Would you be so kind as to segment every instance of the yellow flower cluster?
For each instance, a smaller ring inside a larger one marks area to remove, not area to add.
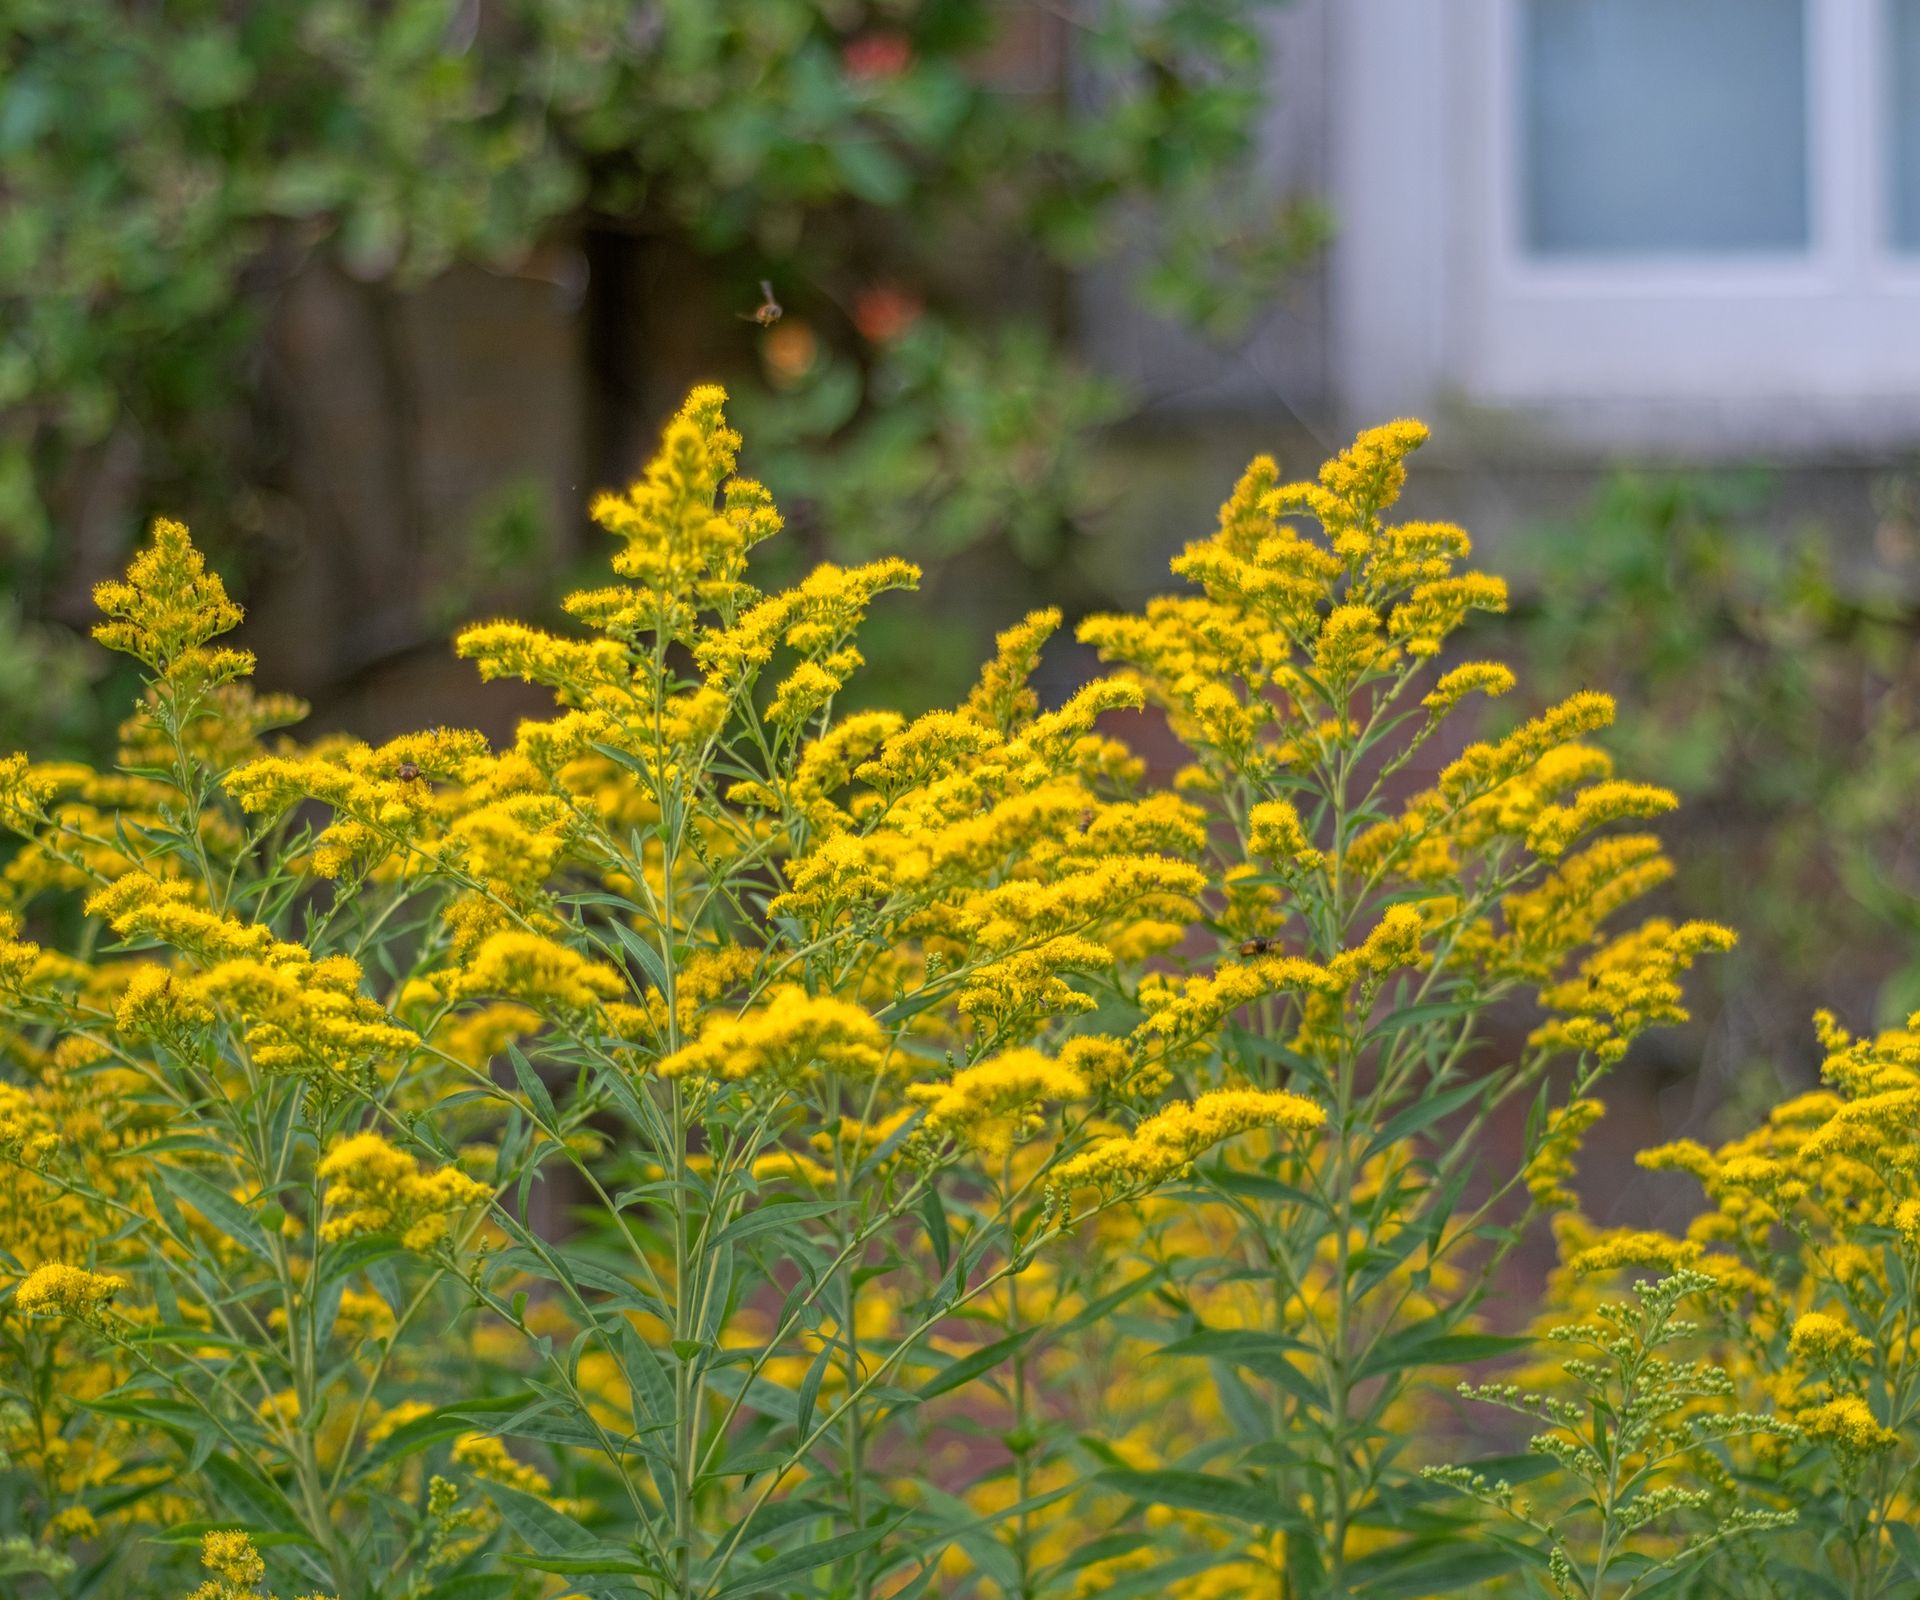
[[[1906,1514],[1900,1474],[1879,1466],[1897,1450],[1907,1462],[1920,1446],[1920,1419],[1905,1400],[1917,1375],[1913,1331],[1920,1323],[1913,1287],[1920,1268],[1920,1167],[1913,1155],[1920,1118],[1920,1017],[1875,1037],[1854,1039],[1824,1012],[1815,1022],[1827,1052],[1821,1087],[1778,1104],[1758,1127],[1713,1149],[1687,1138],[1641,1153],[1643,1167],[1689,1174],[1702,1188],[1708,1205],[1679,1238],[1656,1232],[1595,1233],[1573,1218],[1562,1231],[1562,1251],[1571,1274],[1555,1281],[1557,1308],[1583,1312],[1588,1292],[1577,1285],[1623,1269],[1666,1271],[1682,1266],[1710,1275],[1722,1320],[1716,1361],[1746,1405],[1790,1420],[1796,1434],[1759,1440],[1734,1464],[1801,1511],[1810,1544],[1795,1558],[1868,1585],[1890,1558],[1883,1531],[1887,1519]]]
[[[537,933],[508,929],[487,935],[447,987],[451,995],[507,999],[537,1010],[581,1011],[624,995],[627,983],[613,967],[585,956],[569,946]]]
[[[47,1262],[36,1268],[15,1288],[14,1308],[27,1315],[46,1314],[84,1317],[99,1310],[127,1285],[120,1277],[96,1273],[60,1262]]]
[[[887,1036],[864,1008],[832,996],[813,996],[797,985],[782,985],[770,991],[762,1004],[739,1016],[713,1015],[697,1038],[660,1061],[659,1072],[666,1078],[694,1076],[730,1082],[766,1076],[790,1081],[808,1072],[827,1071],[854,1077],[872,1077],[883,1070],[887,1057]]]
[[[1653,1026],[1687,1020],[1679,977],[1701,953],[1731,949],[1736,935],[1722,925],[1696,921],[1674,926],[1658,919],[1605,945],[1582,963],[1576,977],[1541,990],[1542,1003],[1563,1015],[1535,1032],[1535,1042],[1549,1045],[1566,1044],[1590,1053],[1603,1063],[1619,1060],[1636,1036]]]
[[[1326,1125],[1326,1112],[1311,1101],[1286,1091],[1218,1090],[1188,1102],[1175,1102],[1141,1122],[1130,1134],[1107,1138],[1060,1166],[1056,1181],[1065,1189],[1081,1185],[1127,1189],[1148,1189],[1185,1174],[1199,1156],[1226,1140],[1256,1128],[1271,1128],[1285,1135],[1311,1134]]]
[[[101,583],[94,588],[94,604],[110,619],[94,628],[94,637],[109,648],[134,656],[157,676],[187,688],[203,688],[251,673],[253,660],[251,653],[225,648],[207,649],[208,642],[238,625],[243,613],[228,597],[219,576],[206,570],[203,556],[192,545],[185,525],[161,518],[154,523],[152,544],[135,558],[125,579]]]
[[[259,1588],[265,1578],[266,1566],[249,1534],[239,1530],[214,1530],[203,1534],[201,1544],[201,1563],[215,1575],[194,1590],[186,1600],[275,1600]],[[338,1600],[310,1593],[299,1600]]]
[[[406,1053],[418,1040],[363,990],[360,964],[343,955],[316,960],[303,945],[280,939],[271,928],[223,916],[195,903],[189,884],[135,870],[91,896],[85,908],[124,938],[164,942],[202,966],[189,974],[148,966],[134,975],[122,997],[116,1024],[131,1038],[177,1035],[208,1024],[218,1009],[242,1026],[251,1060],[262,1071],[298,1074],[330,1090],[338,1079]]]
[[[987,1155],[1003,1155],[1013,1142],[1037,1134],[1044,1124],[1039,1112],[1045,1103],[1080,1100],[1090,1090],[1085,1076],[1063,1062],[1027,1047],[1003,1053],[965,1068],[942,1084],[911,1087],[908,1095],[926,1108],[924,1127],[933,1136],[954,1138]]]
[[[552,1492],[551,1480],[536,1468],[515,1458],[496,1436],[468,1433],[455,1440],[452,1452],[453,1461],[481,1478],[506,1485],[527,1494],[544,1497]]]
[[[322,1237],[334,1243],[370,1235],[396,1235],[408,1249],[428,1251],[446,1237],[451,1217],[491,1199],[489,1189],[452,1166],[424,1171],[415,1158],[399,1150],[377,1133],[356,1134],[334,1145],[318,1165],[317,1175],[327,1183],[328,1215],[321,1228]]]

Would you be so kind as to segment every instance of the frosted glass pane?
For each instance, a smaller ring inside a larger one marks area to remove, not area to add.
[[[1892,183],[1890,229],[1893,245],[1900,250],[1920,250],[1920,4],[1914,0],[1890,0],[1890,99],[1891,179]]]
[[[1808,244],[1804,0],[1524,0],[1521,96],[1523,240],[1531,251],[1545,255],[1793,250]]]

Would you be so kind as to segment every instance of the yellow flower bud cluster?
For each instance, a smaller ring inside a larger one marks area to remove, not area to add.
[[[116,1022],[131,1039],[168,1036],[206,1026],[217,1013],[233,1018],[242,1029],[251,1058],[262,1071],[302,1075],[329,1092],[340,1078],[405,1053],[417,1043],[417,1035],[395,1022],[385,1008],[363,992],[360,964],[343,955],[316,960],[303,945],[279,938],[270,927],[222,915],[197,904],[186,881],[158,879],[143,871],[127,874],[90,898],[85,908],[123,937],[148,939],[172,946],[193,964],[178,970],[148,966],[135,972],[123,993]]]
[[[184,525],[164,518],[154,523],[152,543],[135,558],[125,578],[96,585],[93,601],[109,620],[94,627],[94,637],[108,648],[134,656],[159,677],[183,689],[197,690],[251,673],[252,654],[223,647],[208,650],[208,642],[238,625],[243,613],[228,597],[218,574],[208,572]]]
[[[26,1315],[60,1315],[84,1317],[97,1311],[127,1286],[121,1277],[97,1273],[61,1262],[47,1262],[37,1267],[15,1287],[13,1308]]]
[[[320,1229],[322,1238],[334,1243],[370,1235],[394,1235],[409,1249],[427,1251],[446,1237],[450,1218],[490,1199],[490,1190],[454,1167],[423,1170],[418,1161],[376,1133],[366,1132],[335,1143],[318,1165],[317,1174],[325,1182],[328,1214]]]
[[[1185,1174],[1198,1157],[1228,1139],[1257,1128],[1271,1128],[1284,1135],[1301,1136],[1318,1131],[1326,1122],[1325,1110],[1303,1097],[1283,1091],[1218,1090],[1188,1102],[1176,1102],[1141,1122],[1130,1134],[1107,1138],[1062,1165],[1055,1178],[1060,1187],[1090,1186],[1132,1190],[1150,1188]]]
[[[266,1566],[250,1535],[240,1530],[211,1530],[201,1536],[201,1565],[215,1575],[190,1593],[186,1600],[275,1600],[260,1588],[266,1576]],[[338,1600],[318,1593],[302,1596],[299,1600]]]
[[[666,1078],[693,1076],[729,1082],[765,1076],[789,1078],[821,1069],[865,1079],[882,1072],[887,1060],[887,1036],[864,1008],[836,997],[811,995],[798,985],[782,985],[768,992],[764,1003],[740,1015],[714,1014],[694,1040],[661,1060],[658,1071]]]
[[[1045,1125],[1038,1112],[1045,1103],[1082,1100],[1090,1087],[1082,1075],[1064,1062],[1024,1047],[992,1057],[964,1069],[937,1085],[916,1085],[909,1089],[910,1098],[925,1107],[924,1129],[934,1137],[956,1139],[986,1155],[1004,1155],[1012,1143],[1038,1134]]]

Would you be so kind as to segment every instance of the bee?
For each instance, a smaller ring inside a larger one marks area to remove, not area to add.
[[[1250,958],[1262,956],[1272,953],[1277,947],[1277,940],[1264,936],[1256,936],[1243,941],[1238,947],[1238,954],[1244,958]]]
[[[395,774],[399,782],[415,782],[421,778],[421,770],[416,763],[409,761],[400,764]]]
[[[752,321],[762,328],[770,327],[784,315],[783,308],[775,297],[769,280],[761,280],[762,303],[750,313],[742,314],[742,320]]]
[[[1078,831],[1083,834],[1089,832],[1095,819],[1095,813],[1089,808],[1081,811],[1078,818]]]

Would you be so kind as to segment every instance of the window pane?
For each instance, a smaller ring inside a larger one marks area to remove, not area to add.
[[[1523,0],[1523,237],[1529,250],[1542,254],[1789,250],[1808,245],[1804,0]]]
[[[1913,0],[1890,0],[1890,38],[1891,238],[1896,249],[1920,250],[1920,4]]]

